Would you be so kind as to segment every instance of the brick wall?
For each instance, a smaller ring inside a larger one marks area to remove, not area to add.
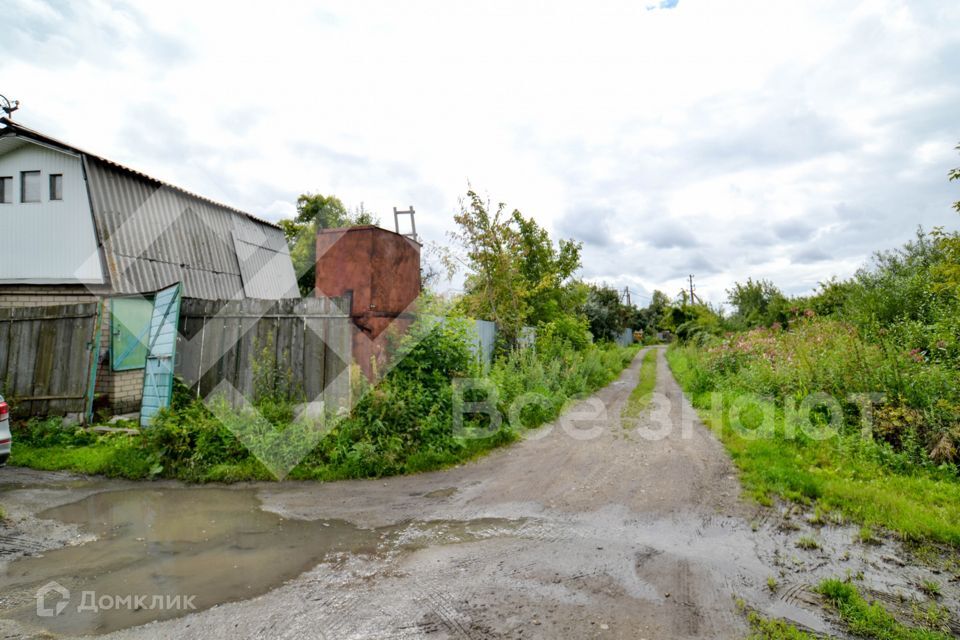
[[[106,396],[107,404],[113,413],[129,413],[139,411],[142,397],[144,369],[138,369],[119,371],[112,371],[110,352],[111,340],[111,317],[109,300],[104,300],[102,318],[99,363],[97,375],[96,393]]]
[[[0,286],[0,307],[8,308],[13,307],[31,307],[78,303],[95,301],[100,297],[83,287],[57,287],[53,286],[41,287],[34,285]]]

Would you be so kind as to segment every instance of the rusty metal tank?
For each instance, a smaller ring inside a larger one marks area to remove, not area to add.
[[[355,328],[353,338],[353,358],[367,376],[372,377],[378,361],[382,365],[387,345],[388,328],[401,333],[408,328],[412,319],[410,307],[419,295],[421,287],[420,270],[420,245],[406,236],[375,226],[359,226],[347,228],[319,230],[316,241],[316,296],[339,296],[350,294],[352,299],[350,313]]]

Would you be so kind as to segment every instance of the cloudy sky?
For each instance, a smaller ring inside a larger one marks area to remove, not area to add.
[[[894,247],[921,225],[960,227],[949,203],[960,198],[960,185],[946,182],[947,170],[960,162],[954,147],[960,139],[960,1],[643,0],[628,2],[437,2],[239,3],[0,0],[0,93],[21,100],[20,122],[205,195],[272,219],[292,214],[297,194],[307,190],[339,195],[348,205],[364,204],[392,226],[392,206],[416,206],[418,230],[427,242],[444,242],[459,200],[469,185],[534,217],[555,234],[584,242],[584,278],[630,287],[641,304],[655,287],[675,295],[692,272],[702,297],[720,303],[731,283],[749,276],[770,278],[790,293],[806,292],[831,275],[847,276],[877,249]]]

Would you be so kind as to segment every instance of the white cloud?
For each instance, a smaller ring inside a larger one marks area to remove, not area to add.
[[[847,275],[874,251],[909,238],[916,225],[955,225],[946,170],[955,164],[960,92],[954,63],[960,54],[960,4],[895,0],[827,2],[681,0],[678,4],[610,1],[601,3],[421,2],[282,3],[264,7],[197,2],[48,4],[24,0],[11,5],[0,28],[0,92],[23,101],[22,122],[222,201],[274,218],[291,212],[297,193],[310,190],[335,193],[350,204],[363,203],[391,223],[391,206],[416,206],[420,235],[442,242],[467,181],[555,230],[585,240],[585,275],[647,294],[653,287],[676,293],[689,273],[697,273],[700,294],[719,303],[733,280],[766,276],[790,291],[801,291],[834,274]]]

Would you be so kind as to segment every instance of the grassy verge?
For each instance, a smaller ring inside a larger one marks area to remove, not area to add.
[[[622,417],[632,419],[636,418],[644,411],[651,401],[656,383],[657,353],[656,349],[650,349],[644,356],[640,370],[638,383],[631,392],[626,405],[623,410]],[[625,428],[633,423],[624,423]]]
[[[444,327],[416,345],[416,352],[405,358],[377,387],[367,390],[348,416],[337,421],[287,477],[323,481],[415,473],[456,465],[516,440],[523,431],[555,419],[568,403],[611,382],[636,355],[637,347],[591,346],[582,350],[561,349],[547,357],[541,350],[518,352],[497,362],[482,379],[490,395],[475,398],[465,394],[464,401],[493,401],[505,420],[492,434],[485,430],[489,418],[484,414],[464,416],[466,431],[456,432],[453,427],[453,378],[482,377],[472,366],[473,356],[454,328]],[[62,428],[59,420],[34,421],[16,427],[10,464],[46,470],[62,470],[134,479],[174,478],[190,482],[228,482],[275,479],[271,473],[244,447],[224,422],[216,418],[206,406],[185,394],[139,435],[116,433],[97,435],[82,430]],[[260,441],[275,450],[289,446],[280,432],[302,428],[294,420],[292,403],[265,392],[257,407],[264,419],[252,427]],[[244,414],[231,414],[227,419],[238,424],[250,424],[253,418]],[[515,400],[528,398],[535,393],[537,402],[524,402],[516,415],[510,410]]]
[[[837,509],[848,518],[867,526],[883,527],[913,541],[931,541],[960,546],[960,483],[951,469],[890,463],[897,460],[888,448],[855,434],[839,435],[826,440],[813,440],[800,433],[790,439],[785,437],[783,411],[775,409],[775,429],[765,438],[731,428],[728,410],[737,395],[731,391],[701,391],[696,355],[692,347],[673,347],[666,355],[675,376],[690,398],[704,422],[714,430],[739,468],[745,489],[761,503],[769,504],[773,497],[809,504],[815,503],[823,510]],[[750,427],[748,416],[743,417],[743,426]]]
[[[948,640],[952,637],[946,624],[949,619],[949,612],[935,605],[924,610],[920,608],[914,616],[917,626],[907,626],[898,620],[878,603],[868,603],[859,593],[854,585],[840,580],[833,579],[821,582],[816,591],[825,599],[827,606],[837,613],[849,632],[859,637],[875,640]],[[814,640],[814,636],[799,630],[787,622],[766,618],[752,611],[747,617],[752,631],[747,640]]]

